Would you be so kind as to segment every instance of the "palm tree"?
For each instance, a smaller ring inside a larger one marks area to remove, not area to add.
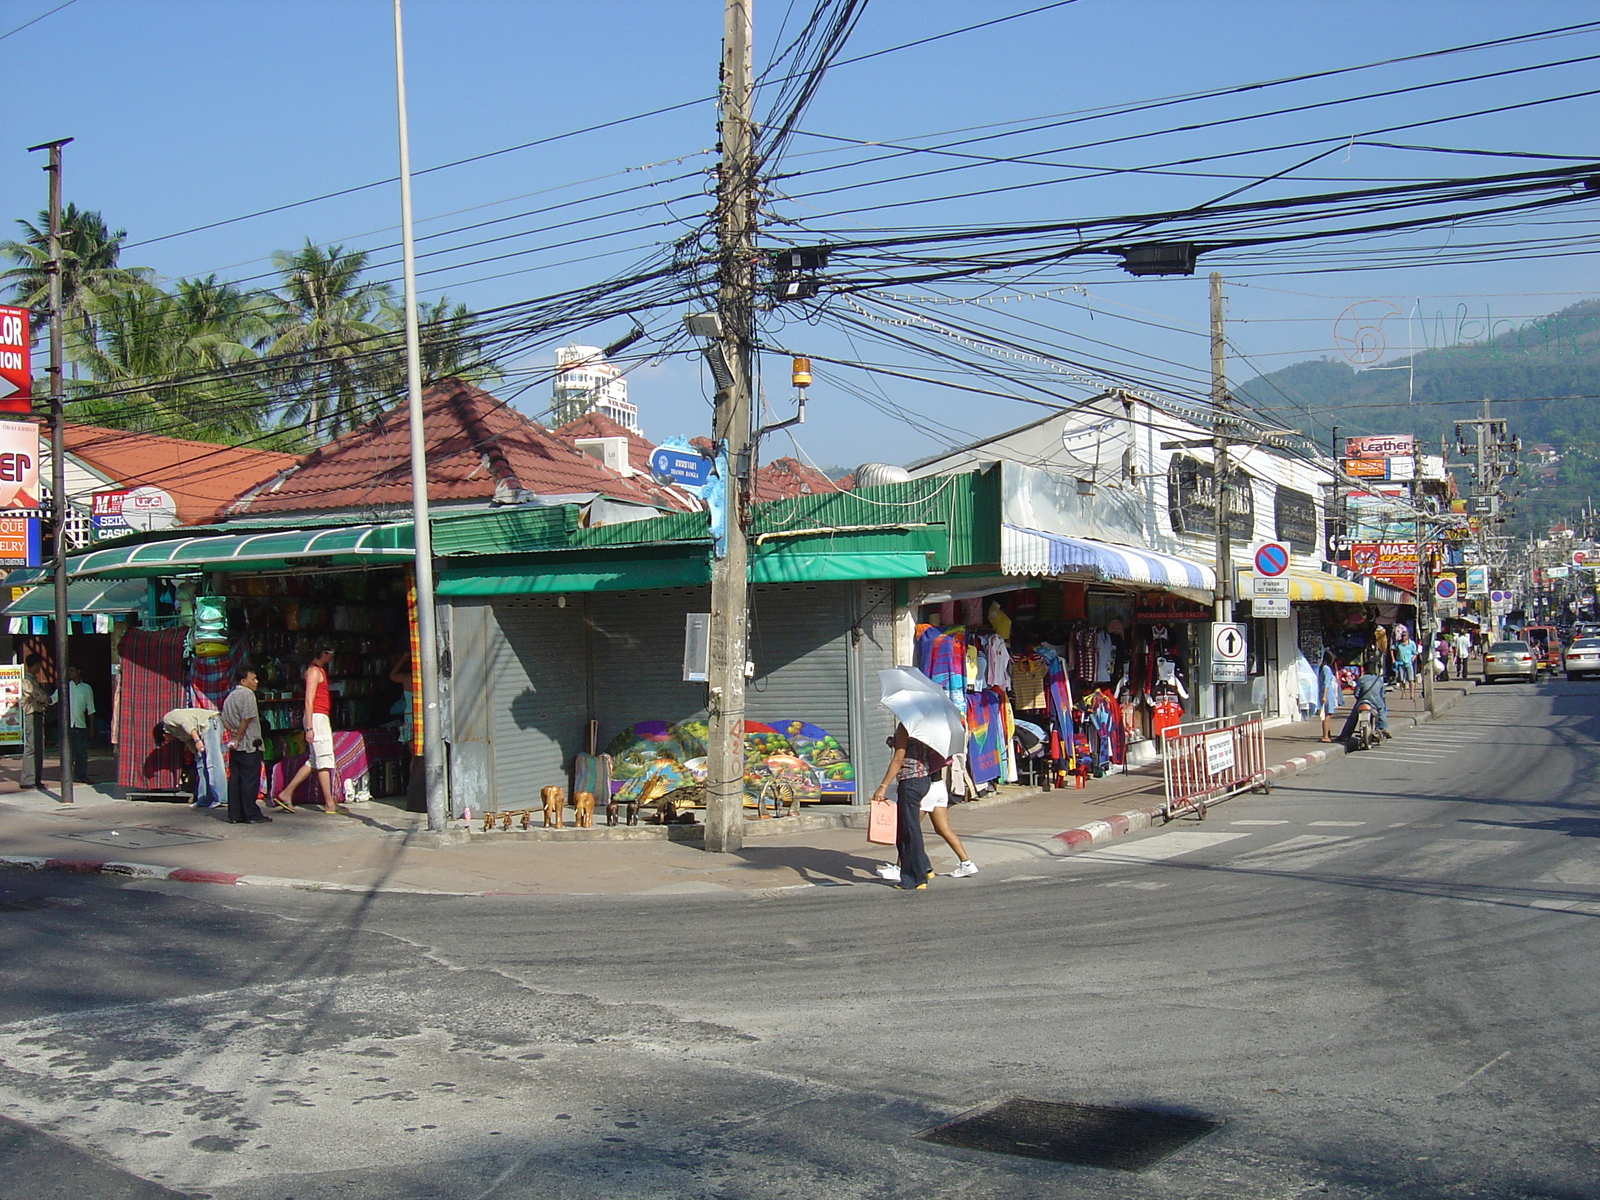
[[[281,275],[273,323],[276,334],[266,352],[283,363],[277,375],[287,396],[286,421],[304,424],[323,437],[336,436],[361,424],[377,412],[387,375],[384,355],[392,326],[385,315],[385,301],[393,301],[389,286],[360,279],[369,255],[363,251],[345,251],[342,246],[319,247],[308,240],[300,250],[274,253],[272,262]]]
[[[500,371],[488,353],[484,336],[472,332],[478,318],[464,303],[452,304],[446,296],[431,304],[421,303],[418,307],[419,334],[424,385],[430,385],[448,377],[482,385],[500,379]],[[397,360],[395,367],[397,374],[396,391],[404,385],[403,305],[398,297],[391,296],[383,302],[384,317],[400,334],[395,341]]]
[[[98,332],[85,310],[89,299],[143,283],[151,273],[146,268],[126,268],[118,265],[126,230],[110,231],[101,213],[93,210],[81,210],[69,202],[62,213],[60,246],[63,329],[68,355],[76,362],[83,347],[94,345]],[[11,285],[15,303],[32,309],[42,322],[48,315],[49,293],[49,213],[41,211],[36,225],[22,218],[17,223],[23,231],[23,239],[0,242],[0,253],[18,265],[0,274],[0,278]]]

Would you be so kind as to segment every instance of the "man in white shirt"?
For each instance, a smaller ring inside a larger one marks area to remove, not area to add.
[[[82,680],[80,667],[73,665],[68,667],[69,739],[73,776],[78,781],[88,782],[88,745],[94,734],[94,718],[97,712],[93,688]],[[52,703],[59,703],[59,692],[52,697]]]

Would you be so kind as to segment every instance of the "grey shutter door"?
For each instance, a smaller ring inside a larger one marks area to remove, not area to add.
[[[539,788],[549,785],[568,787],[571,760],[583,747],[587,707],[583,617],[579,606],[558,607],[555,597],[496,600],[493,606],[494,627],[488,639],[493,777],[492,803],[497,810],[537,807]]]
[[[710,611],[709,591],[700,587],[633,592],[595,592],[588,597],[593,657],[595,707],[602,749],[620,730],[642,720],[661,720],[671,723],[692,719],[705,720],[706,684],[682,681],[686,614]]]
[[[850,724],[850,585],[841,583],[759,585],[751,591],[750,657],[755,662],[755,674],[746,687],[746,717],[751,721],[770,722],[798,719],[822,727],[854,758]]]
[[[861,634],[852,647],[855,655],[856,723],[852,753],[858,783],[857,802],[864,803],[886,771],[891,751],[886,743],[893,733],[895,722],[891,713],[880,703],[881,689],[877,671],[895,666],[894,585],[888,582],[863,582],[856,585],[856,622]]]

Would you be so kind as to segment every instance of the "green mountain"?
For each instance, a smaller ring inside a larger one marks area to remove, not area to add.
[[[1234,389],[1236,395],[1283,426],[1297,428],[1327,448],[1332,426],[1340,435],[1413,433],[1433,454],[1448,445],[1454,462],[1454,421],[1483,415],[1486,398],[1490,415],[1507,420],[1509,433],[1523,438],[1524,466],[1515,484],[1525,488],[1512,529],[1537,529],[1560,517],[1574,517],[1590,495],[1600,498],[1600,299],[1524,322],[1476,320],[1438,321],[1426,332],[1430,350],[1362,369],[1343,360],[1327,358],[1301,362],[1251,380]],[[1560,461],[1539,461],[1533,446],[1552,446]]]

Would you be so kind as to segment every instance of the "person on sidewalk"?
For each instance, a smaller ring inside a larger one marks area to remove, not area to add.
[[[230,739],[228,786],[228,823],[271,822],[271,818],[261,811],[258,802],[260,792],[263,749],[258,707],[255,694],[259,681],[256,671],[249,667],[240,667],[233,672],[235,686],[225,699],[221,709],[222,724]]]
[[[952,878],[964,878],[977,874],[978,868],[967,856],[959,838],[950,826],[948,818],[949,798],[949,788],[941,777],[934,780],[927,793],[920,802],[921,811],[928,816],[933,829],[945,842],[956,856],[959,863],[950,874]]]
[[[1456,663],[1457,669],[1456,679],[1461,680],[1466,680],[1472,649],[1472,639],[1465,631],[1455,634]]]
[[[222,755],[221,726],[218,713],[214,709],[180,708],[168,711],[154,728],[153,735],[156,745],[161,746],[170,738],[193,756],[195,761],[194,808],[218,807],[226,802],[226,779]]]
[[[1347,742],[1354,733],[1361,704],[1368,704],[1375,710],[1375,726],[1381,737],[1386,739],[1392,736],[1388,731],[1386,702],[1384,696],[1384,683],[1382,675],[1372,673],[1369,667],[1367,672],[1358,677],[1353,694],[1352,707],[1338,740]]]
[[[97,711],[92,687],[83,681],[80,668],[74,665],[68,667],[69,740],[74,780],[88,783],[88,746],[94,732],[94,717]],[[52,704],[59,703],[59,691],[52,698]]]
[[[896,783],[897,823],[896,844],[899,866],[887,865],[879,873],[905,890],[924,890],[932,873],[921,833],[921,803],[944,768],[946,759],[921,742],[911,738],[902,724],[897,724],[889,743],[892,753],[884,778],[871,796],[874,801],[885,800],[891,782]]]
[[[1400,687],[1402,698],[1415,699],[1415,687],[1417,663],[1418,645],[1404,625],[1396,625],[1396,637],[1392,644],[1394,659],[1396,680]]]
[[[44,743],[44,716],[51,702],[50,695],[44,688],[42,659],[37,653],[25,657],[19,705],[22,716],[23,745],[19,779],[20,787],[25,790],[38,787],[42,780],[42,766]]]
[[[1336,658],[1331,650],[1325,650],[1318,673],[1318,693],[1317,714],[1322,723],[1321,743],[1332,742],[1331,731],[1332,716],[1339,706],[1341,695]]]
[[[330,645],[321,642],[314,650],[304,674],[303,728],[308,750],[307,760],[274,799],[275,806],[290,813],[297,811],[292,800],[296,791],[309,775],[315,770],[323,799],[322,812],[336,816],[340,811],[335,796],[332,779],[336,761],[331,724],[331,695],[327,668],[336,650]]]

